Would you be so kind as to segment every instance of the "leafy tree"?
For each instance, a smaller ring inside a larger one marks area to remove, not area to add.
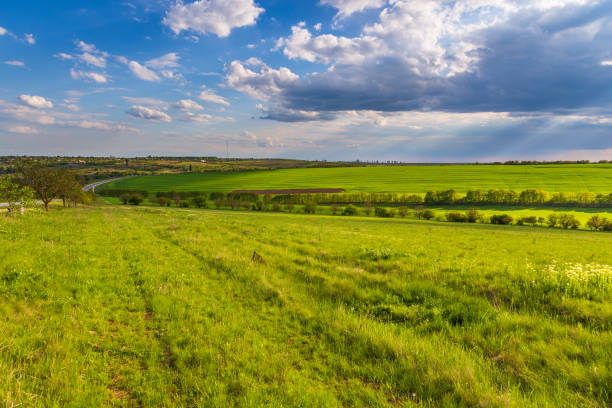
[[[466,222],[468,221],[468,217],[464,214],[461,213],[457,211],[451,211],[447,213],[446,214],[446,219],[450,222]]]
[[[352,216],[357,215],[357,208],[351,204],[350,204],[346,206],[343,211],[342,214],[346,216]]]
[[[139,193],[134,193],[129,197],[128,202],[132,205],[137,205],[141,204],[144,199],[144,197]]]
[[[304,208],[304,212],[307,214],[313,214],[315,213],[317,208],[317,204],[316,203],[311,201],[312,202],[309,202],[305,203]]]
[[[371,202],[365,202],[364,205],[363,212],[368,216],[372,213],[373,209],[373,206]]]
[[[285,205],[285,209],[289,212],[292,212],[294,208],[294,204],[293,203],[289,203]]]
[[[6,202],[8,205],[8,211],[12,213],[17,206],[24,208],[32,205],[34,192],[29,187],[20,185],[12,181],[12,179],[8,176],[2,176],[0,179],[0,202]]]
[[[158,197],[156,200],[157,204],[158,204],[161,206],[169,206],[171,205],[171,201],[169,198],[165,197]]]
[[[512,217],[506,214],[502,214],[500,215],[492,215],[490,218],[490,223],[493,224],[504,225],[508,225],[512,223],[513,219]]]
[[[272,210],[276,212],[280,212],[281,210],[281,205],[279,203],[275,202],[272,205]]]
[[[374,212],[376,216],[385,218],[389,218],[394,216],[395,215],[394,212],[393,212],[388,209],[384,207],[376,207]]]
[[[57,194],[60,199],[62,199],[63,206],[66,207],[67,202],[71,201],[71,198],[76,198],[76,202],[80,200],[78,192],[83,190],[81,186],[76,179],[73,174],[66,170],[58,170],[56,173],[56,180]]]
[[[422,218],[426,220],[430,220],[434,218],[435,216],[435,212],[429,209],[427,209],[422,212]]]
[[[21,169],[23,184],[27,186],[33,190],[38,198],[43,202],[46,212],[49,208],[49,203],[59,196],[60,189],[59,184],[60,177],[58,169],[53,168],[36,164],[28,164]]]
[[[123,193],[119,198],[121,202],[125,205],[128,204],[129,201],[131,197],[131,194],[127,193]]]
[[[336,204],[333,204],[330,209],[331,209],[332,214],[335,215],[336,215],[336,213],[340,211],[340,207]]]
[[[208,204],[208,203],[205,196],[200,195],[195,197],[191,199],[193,206],[194,206],[198,208],[206,208]]]
[[[415,207],[414,212],[415,217],[420,220],[423,216],[425,209],[422,205],[420,205]]]
[[[565,229],[571,228],[573,229],[577,229],[580,225],[580,221],[576,219],[574,215],[572,214],[571,214],[564,213],[559,215],[559,224]]]
[[[398,215],[403,218],[405,218],[409,213],[409,209],[406,207],[400,207],[398,210]]]
[[[475,223],[481,221],[482,221],[483,217],[476,208],[472,208],[467,211],[465,215],[468,223]]]
[[[586,225],[592,230],[599,231],[603,231],[606,227],[608,223],[608,222],[607,218],[603,217],[598,216],[600,215],[594,215],[587,221]]]
[[[551,214],[549,214],[547,218],[547,223],[549,227],[553,228],[559,223],[559,219],[557,215],[553,213]]]

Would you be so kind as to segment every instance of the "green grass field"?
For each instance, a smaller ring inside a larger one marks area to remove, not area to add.
[[[120,406],[166,407],[288,406],[312,407],[455,406],[492,407],[609,407],[612,378],[612,238],[609,234],[545,229],[359,218],[109,206],[85,209],[60,209],[18,217],[0,216],[0,404],[7,406],[49,407]],[[253,250],[262,256],[263,263],[252,261]]]
[[[590,191],[596,193],[612,193],[612,164],[593,164],[589,165],[522,165],[518,166],[502,165],[403,166],[295,169],[270,171],[193,173],[138,177],[122,180],[109,184],[105,188],[144,190],[152,192],[165,191],[219,191],[311,188],[342,188],[348,191],[411,193],[423,193],[429,190],[455,189],[459,192],[464,192],[470,189],[481,189],[500,188],[518,190],[530,188],[542,189],[552,192],[571,192]]]

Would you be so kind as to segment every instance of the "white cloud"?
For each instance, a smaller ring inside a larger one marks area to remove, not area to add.
[[[226,81],[228,86],[239,91],[244,92],[257,99],[268,100],[271,96],[280,94],[284,88],[296,83],[299,79],[299,76],[290,71],[288,68],[282,67],[277,70],[271,68],[256,59],[253,58],[244,63],[239,61],[232,61],[226,68]],[[259,67],[259,73],[247,68],[249,65],[253,67]]]
[[[70,72],[71,77],[76,80],[80,79],[89,80],[98,83],[107,83],[108,81],[106,74],[102,74],[93,72],[86,72],[78,70],[71,69]]]
[[[312,37],[311,33],[299,24],[292,27],[292,35],[287,38],[282,38],[277,41],[275,49],[283,48],[283,53],[291,59],[302,59],[310,62],[314,62],[352,64],[361,64],[365,59],[385,52],[386,48],[384,41],[373,36],[364,35],[354,38],[350,38],[328,34]]]
[[[24,34],[24,38],[27,43],[31,45],[34,45],[36,42],[34,37],[33,34]]]
[[[153,82],[157,82],[161,81],[160,77],[154,72],[150,70],[146,67],[142,65],[135,61],[130,61],[128,66],[132,73],[137,77],[145,81]]]
[[[204,108],[196,102],[192,100],[188,99],[184,100],[181,100],[177,102],[172,104],[173,107],[179,110],[186,111],[192,111],[203,110]]]
[[[29,126],[17,126],[9,128],[9,132],[13,133],[22,134],[40,134],[39,130],[33,127]]]
[[[39,96],[22,94],[18,98],[22,103],[28,106],[39,109],[45,109],[53,107],[53,103],[43,97]]]
[[[200,0],[192,3],[184,4],[181,0],[174,4],[166,14],[163,23],[169,27],[175,34],[191,30],[201,34],[212,33],[220,37],[226,37],[231,33],[232,29],[242,27],[254,25],[258,16],[265,10],[257,6],[253,0]]]
[[[86,53],[93,53],[97,52],[96,46],[92,44],[88,44],[80,40],[76,42],[77,48],[83,52]]]
[[[23,67],[25,66],[24,62],[20,61],[12,60],[8,61],[5,61],[4,64],[7,65]]]
[[[0,100],[0,112],[5,114],[13,118],[32,123],[37,123],[43,125],[49,125],[55,123],[55,118],[44,111],[38,109],[34,109],[26,105],[19,105]]]
[[[163,110],[167,110],[169,105],[167,101],[162,101],[161,99],[141,97],[125,96],[122,99],[134,105],[155,106],[155,107]]]
[[[66,53],[59,53],[54,55],[55,57],[60,59],[63,60],[72,60],[75,58],[71,55]]]
[[[79,106],[75,104],[68,103],[66,104],[61,104],[61,106],[74,112],[76,112],[80,111],[80,107]]]
[[[149,60],[144,64],[147,66],[154,69],[158,69],[175,68],[180,67],[180,64],[178,62],[180,58],[176,53],[169,53],[157,58]]]
[[[138,105],[133,105],[126,113],[134,117],[153,121],[158,122],[171,122],[171,117],[165,113],[161,111]]]
[[[5,28],[1,27],[0,28],[0,36],[7,34],[8,31]]]
[[[322,5],[328,5],[337,9],[339,11],[335,18],[345,18],[357,12],[361,12],[367,9],[377,8],[381,8],[386,4],[386,0],[321,0],[320,3]]]
[[[207,102],[224,105],[225,106],[230,106],[230,103],[224,98],[214,93],[214,91],[207,89],[203,89],[199,95],[199,99]]]
[[[131,97],[125,96],[121,98],[135,105],[153,106],[163,110],[167,110],[169,104],[162,100],[154,98],[142,97]]]
[[[606,66],[612,66],[612,60],[605,60],[601,62],[601,65]]]
[[[322,23],[316,23],[318,24],[314,25],[314,29],[317,31],[320,31],[322,28]]]
[[[85,63],[96,67],[102,68],[106,67],[106,59],[104,56],[100,55],[97,56],[89,53],[84,53],[79,56],[80,60]]]
[[[193,122],[201,124],[205,124],[210,122],[213,118],[211,115],[205,114],[195,114],[191,112],[186,112],[181,118],[181,120],[186,121]]]

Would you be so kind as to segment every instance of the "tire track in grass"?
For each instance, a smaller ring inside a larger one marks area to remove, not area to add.
[[[534,387],[538,387],[531,377],[529,373],[525,373],[515,377],[518,386],[525,388],[534,390],[533,386]],[[274,256],[278,257],[278,252],[277,244],[274,240],[270,240],[268,246],[266,243],[266,239],[259,239],[258,243],[261,251],[264,253],[265,249],[261,249],[263,244],[267,248],[272,250],[271,253],[277,252],[276,254],[272,255],[272,259]],[[458,332],[453,334],[449,333],[446,337],[448,340],[453,342],[457,341],[457,337],[460,333]],[[487,361],[491,356],[487,354],[486,350],[482,350],[479,354],[481,356]],[[323,269],[329,271],[339,268],[336,266],[330,265],[326,265]],[[280,264],[279,268],[285,267],[286,272],[293,273],[297,273],[294,271],[288,270],[284,264]],[[500,365],[498,372],[502,373],[506,368]],[[302,253],[289,256],[289,258],[295,256],[304,255]],[[397,291],[397,288],[393,288],[389,287],[389,290]],[[455,297],[458,295],[464,295],[458,291],[456,295],[452,295]],[[287,244],[284,248],[287,249],[291,246]],[[499,327],[501,323],[495,323],[496,326]],[[298,272],[297,274],[298,278],[302,278]],[[578,395],[576,395],[580,401],[582,398]],[[497,358],[492,360],[496,362],[500,360],[497,359]],[[477,298],[473,298],[476,300],[483,300],[479,298]],[[358,279],[360,278],[367,279],[360,276]],[[517,316],[517,318],[522,319],[521,317]],[[342,302],[334,302],[337,304]],[[228,235],[232,235],[229,232]],[[455,292],[452,289],[451,292]],[[470,346],[467,343],[466,346]],[[500,378],[504,377],[500,375]],[[494,365],[498,366],[499,364]]]
[[[313,299],[308,293],[301,303],[299,307],[290,303],[285,305],[286,310],[288,308],[294,319],[297,324],[292,328],[300,331],[306,335],[312,335],[311,331],[304,331],[304,327],[320,331],[323,336],[318,338],[335,352],[340,352],[344,357],[365,363],[371,357],[387,359],[388,358],[395,359],[398,357],[393,349],[389,349],[379,342],[367,336],[345,333],[339,336],[345,340],[339,340],[335,328],[330,327],[326,317],[318,316],[316,312],[317,307],[314,305],[305,313],[303,306]],[[356,356],[347,351],[351,349],[342,347],[346,344],[365,345],[370,351],[363,355]],[[173,244],[201,259],[206,262],[208,260],[200,253],[184,246],[180,245],[180,241],[167,237],[167,239],[171,239]],[[362,384],[377,384],[378,380],[373,379],[363,375],[359,377]],[[262,250],[262,245],[259,241],[259,249],[268,256],[268,250],[276,251],[278,249],[273,245],[265,244],[266,248]],[[224,231],[224,238],[231,240],[236,233],[229,230]],[[234,259],[238,258],[241,256],[235,253],[225,258]],[[409,390],[404,393],[404,398],[409,397],[414,393]],[[387,399],[390,401],[396,401],[397,395],[392,395]],[[454,350],[451,354],[464,354],[462,350]],[[218,269],[220,265],[211,265]],[[472,357],[463,357],[466,361]],[[441,339],[441,344],[446,343]],[[271,254],[269,258],[274,258]],[[224,268],[230,270],[233,268]],[[383,383],[378,386],[384,386]]]

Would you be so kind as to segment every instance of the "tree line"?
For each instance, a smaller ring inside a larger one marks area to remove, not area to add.
[[[347,193],[284,194],[270,195],[260,195],[253,193],[195,192],[159,192],[154,196],[158,199],[162,197],[175,202],[191,199],[195,197],[204,197],[208,200],[238,200],[252,202],[263,201],[269,203],[304,205],[311,202],[319,204],[351,204],[364,205],[368,203],[375,205],[380,204],[397,206],[406,205],[455,205],[484,206],[490,205],[560,207],[603,208],[612,208],[612,194],[597,194],[590,192],[567,193],[559,192],[551,193],[545,190],[527,189],[519,192],[504,189],[470,190],[463,194],[459,193],[454,189],[440,191],[434,190],[428,191],[424,196],[416,194],[382,193],[369,193],[365,192]],[[149,194],[145,191],[114,189],[99,190],[100,195],[117,197],[137,193],[144,197]]]
[[[23,209],[31,206],[39,199],[47,212],[49,209],[49,205],[53,200],[60,199],[64,207],[71,205],[85,204],[95,199],[95,194],[91,192],[84,192],[81,185],[70,171],[62,168],[45,166],[37,163],[26,163],[19,167],[16,173],[0,177],[0,202],[7,202],[9,212],[13,212],[18,208]]]

